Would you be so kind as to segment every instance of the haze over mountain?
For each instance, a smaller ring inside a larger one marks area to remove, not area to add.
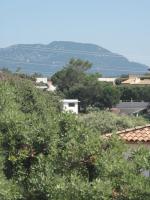
[[[37,72],[46,75],[51,75],[62,68],[69,60],[71,58],[80,58],[89,61],[93,63],[92,72],[99,72],[106,76],[115,76],[123,74],[138,74],[147,72],[148,66],[138,63],[129,61],[128,59],[121,55],[112,52],[106,49],[94,44],[88,44],[72,42],[64,41],[54,41],[47,45],[41,44],[21,44],[15,45],[5,48],[0,48],[0,68],[4,67],[8,68],[14,72],[20,66],[22,72],[31,73]]]

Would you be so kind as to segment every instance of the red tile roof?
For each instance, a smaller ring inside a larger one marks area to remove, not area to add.
[[[127,129],[122,131],[118,131],[117,133],[119,137],[127,142],[150,142],[150,124],[149,124],[145,126],[134,127],[136,128]],[[105,134],[105,137],[108,138],[112,136],[112,135],[110,132],[109,134]]]

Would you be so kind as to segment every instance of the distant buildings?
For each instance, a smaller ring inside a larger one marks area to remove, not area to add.
[[[111,84],[115,85],[115,82],[117,78],[98,78],[98,81],[103,82],[111,83]]]
[[[65,99],[63,100],[62,101],[63,107],[63,111],[66,112],[71,112],[77,114],[78,114],[78,103],[79,103],[78,99]],[[41,78],[36,78],[36,88],[48,90],[46,91],[52,91],[52,92],[56,90],[56,88],[52,83],[52,81],[48,81],[47,78],[43,78],[39,77]]]
[[[129,78],[126,80],[121,82],[121,84],[126,85],[150,85],[150,78],[146,77],[148,78],[145,77],[141,78],[136,75],[129,75]],[[98,78],[98,81],[103,82],[112,83],[110,84],[116,85],[116,80],[119,79],[115,77],[113,78]]]
[[[38,77],[40,78],[36,78],[36,88],[43,89],[43,90],[52,91],[52,92],[56,90],[56,88],[52,83],[52,81],[48,81],[47,77]]]
[[[128,79],[122,82],[121,84],[128,85],[150,85],[150,79],[146,78],[148,79],[144,78],[146,79],[143,78],[142,80],[140,77],[134,75],[130,75]]]
[[[73,113],[78,114],[78,103],[79,103],[78,99],[64,99],[63,101],[62,99],[63,107],[63,111],[68,112],[72,112]]]

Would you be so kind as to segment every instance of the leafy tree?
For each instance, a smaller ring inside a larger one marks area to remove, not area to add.
[[[102,101],[103,102],[103,106],[106,107],[110,108],[114,105],[115,105],[119,102],[120,98],[120,93],[117,88],[116,88],[113,86],[106,86],[105,88],[104,86]]]
[[[67,66],[60,71],[56,72],[51,78],[53,82],[61,92],[64,92],[64,94],[68,94],[67,93],[72,86],[83,81],[85,78],[86,74],[84,72],[90,68],[92,64],[87,61],[83,61],[79,59],[71,59]]]
[[[98,107],[102,107],[102,102],[101,102],[103,94],[103,90],[102,83],[101,85],[98,81],[94,81],[92,82],[88,80],[87,80],[83,83],[74,85],[70,90],[68,96],[70,98],[75,98],[79,99],[80,103],[80,107],[85,111],[89,105]]]
[[[91,63],[87,61],[83,61],[79,59],[75,60],[76,59],[71,59],[68,65],[63,69],[52,76],[52,80],[57,86],[58,90],[62,92],[65,96],[67,98],[76,98],[80,100],[80,105],[83,111],[87,111],[86,110],[88,106],[93,106],[101,108],[109,108],[119,102],[120,96],[119,90],[113,86],[112,86],[108,84],[104,84],[98,81],[98,77],[102,76],[98,73],[92,74],[88,74],[84,72],[91,67]]]
[[[135,101],[143,101],[150,102],[150,87],[148,86],[121,86],[117,87],[119,88],[121,95],[121,99],[124,100],[131,100],[131,99]]]

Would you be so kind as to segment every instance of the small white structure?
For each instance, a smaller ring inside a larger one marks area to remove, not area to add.
[[[114,86],[115,84],[115,82],[117,78],[113,77],[115,78],[98,78],[98,81],[103,82],[108,82],[113,84]]]
[[[37,77],[36,80],[36,88],[40,89],[45,90],[48,88],[47,84],[48,80],[47,82],[47,77]]]
[[[42,77],[44,78],[38,77],[40,78],[36,78],[36,88],[42,89],[43,90],[52,91],[52,92],[56,90],[56,88],[52,83],[52,81],[48,81],[47,77]]]
[[[47,82],[47,77],[40,77],[36,78],[36,83],[43,83],[47,84],[48,80]]]
[[[63,111],[72,112],[76,114],[78,114],[78,103],[79,103],[78,99],[64,99],[63,101],[62,99],[63,105]]]

